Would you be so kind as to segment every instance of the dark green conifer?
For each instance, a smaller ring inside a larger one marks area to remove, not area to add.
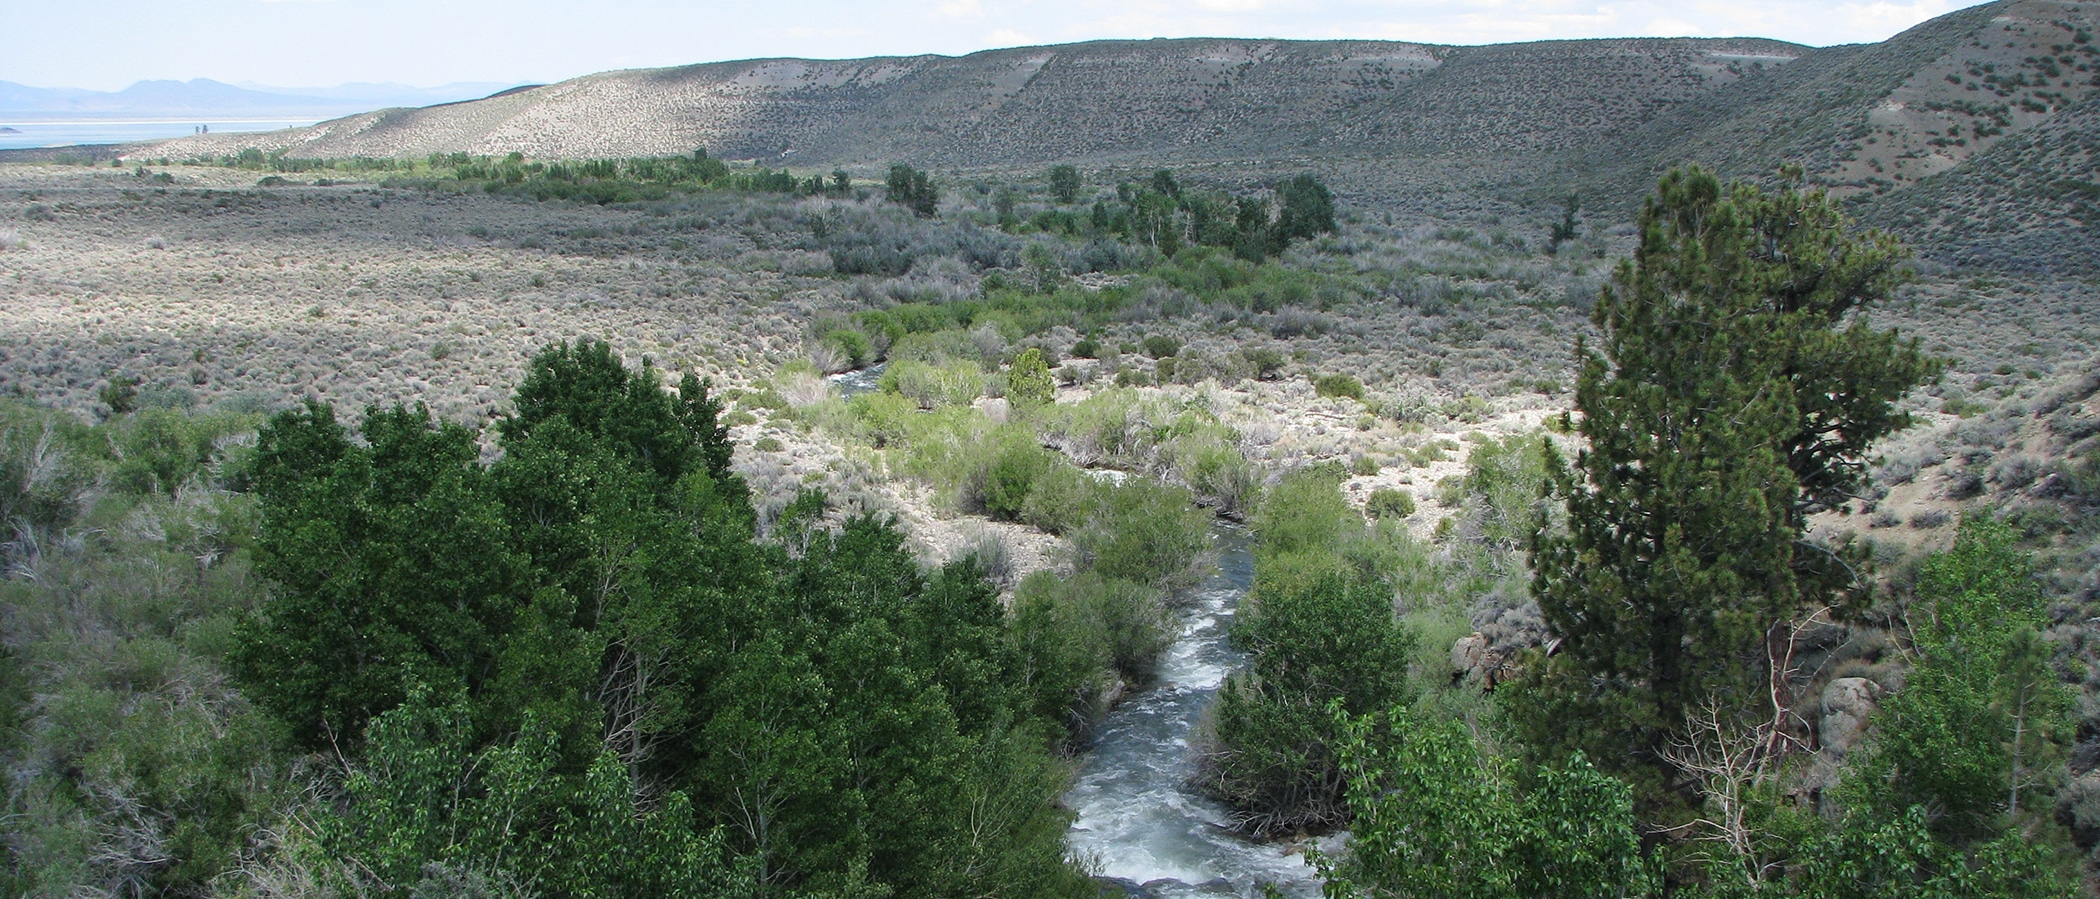
[[[1868,447],[1909,422],[1895,401],[1939,370],[1914,343],[1869,326],[1863,310],[1894,290],[1905,251],[1886,234],[1854,232],[1836,202],[1819,191],[1770,193],[1693,168],[1668,173],[1640,216],[1641,244],[1633,260],[1622,263],[1594,310],[1600,345],[1580,344],[1575,405],[1586,447],[1554,487],[1566,499],[1568,531],[1535,540],[1535,592],[1561,649],[1542,674],[1546,689],[1531,697],[1557,709],[1534,708],[1531,723],[1542,746],[1585,742],[1602,763],[1632,754],[1649,764],[1696,704],[1765,702],[1766,640],[1772,629],[1806,609],[1829,604],[1858,581],[1842,552],[1803,540],[1807,516],[1842,504],[1862,488]]]

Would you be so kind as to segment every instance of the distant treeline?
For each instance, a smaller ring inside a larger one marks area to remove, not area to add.
[[[1170,258],[1184,246],[1217,246],[1256,263],[1297,241],[1336,230],[1334,200],[1330,189],[1315,175],[1300,174],[1279,185],[1271,195],[1238,195],[1185,188],[1170,170],[1162,169],[1142,180],[1118,182],[1112,197],[1104,191],[1088,197],[1080,170],[1069,164],[1051,167],[1040,181],[1042,208],[1023,219],[1016,208],[1029,195],[1015,185],[998,186],[992,200],[1000,230],[1051,233],[1085,239],[1105,237],[1149,247]],[[252,148],[203,162],[220,166],[284,174],[327,171],[390,172],[395,186],[458,187],[535,199],[610,204],[642,202],[713,190],[845,198],[868,196],[845,170],[800,175],[784,170],[735,168],[698,148],[690,155],[576,160],[529,160],[517,151],[504,156],[434,153],[421,160],[358,157],[345,159],[302,158]],[[930,173],[902,163],[891,166],[883,183],[883,197],[924,217],[938,216],[944,188]],[[993,192],[992,186],[978,182],[977,191]]]

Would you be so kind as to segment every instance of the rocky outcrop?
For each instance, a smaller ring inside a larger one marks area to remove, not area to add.
[[[1820,751],[1834,760],[1843,759],[1866,733],[1872,714],[1877,710],[1882,687],[1874,681],[1863,677],[1846,677],[1833,680],[1823,689],[1817,734]]]
[[[1522,652],[1538,644],[1529,642],[1518,643],[1498,642],[1479,631],[1455,641],[1450,658],[1452,683],[1471,685],[1485,691],[1494,689],[1497,685],[1514,679],[1519,672],[1518,660]]]

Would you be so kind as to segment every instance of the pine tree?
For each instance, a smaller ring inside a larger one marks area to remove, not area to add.
[[[1640,216],[1641,243],[1633,260],[1621,264],[1592,315],[1602,334],[1597,348],[1579,344],[1576,407],[1586,448],[1553,487],[1567,501],[1568,529],[1534,540],[1535,593],[1562,650],[1544,670],[1533,724],[1544,744],[1589,743],[1603,760],[1622,756],[1628,746],[1650,763],[1689,709],[1714,697],[1738,703],[1763,694],[1767,632],[1803,609],[1826,604],[1857,580],[1841,553],[1803,541],[1807,516],[1843,504],[1863,487],[1867,447],[1909,422],[1895,401],[1938,371],[1913,342],[1870,327],[1863,309],[1893,291],[1905,251],[1885,234],[1855,234],[1836,203],[1821,192],[1764,192],[1750,183],[1724,183],[1697,167],[1668,173]]]

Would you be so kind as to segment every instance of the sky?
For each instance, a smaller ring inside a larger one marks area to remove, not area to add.
[[[998,0],[777,0],[769,3],[644,0],[103,0],[88,4],[0,0],[0,80],[36,86],[117,90],[139,80],[204,78],[287,87],[324,87],[350,82],[390,82],[429,87],[454,82],[546,83],[605,70],[779,56],[833,58],[934,53],[956,55],[993,48],[1099,39],[1198,36],[1315,39],[1381,39],[1450,44],[1635,36],[1768,37],[1816,46],[1877,41],[1977,0],[1882,0],[1875,2],[1796,0]]]

